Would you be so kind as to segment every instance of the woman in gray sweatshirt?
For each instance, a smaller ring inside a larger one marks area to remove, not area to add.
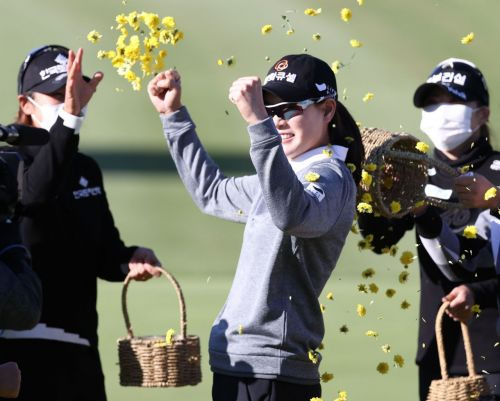
[[[338,100],[335,76],[328,64],[310,55],[287,55],[273,65],[262,86],[259,77],[243,77],[234,82],[229,92],[229,99],[233,102],[248,125],[251,158],[256,170],[255,176],[226,177],[206,153],[195,132],[195,126],[181,100],[180,74],[174,69],[161,73],[149,83],[148,92],[153,105],[160,114],[166,139],[181,179],[195,202],[203,212],[246,225],[240,257],[230,293],[212,327],[209,344],[210,363],[214,376],[212,394],[214,401],[268,400],[307,401],[322,394],[318,369],[322,356],[316,351],[324,335],[324,324],[318,298],[335,266],[352,223],[355,211],[356,185],[359,180],[364,153],[359,131],[352,117]]]

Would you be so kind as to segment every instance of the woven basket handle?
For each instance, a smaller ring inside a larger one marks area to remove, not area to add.
[[[424,154],[417,154],[408,152],[404,152],[390,149],[388,152],[389,155],[403,160],[409,160],[417,162],[423,162],[430,166],[434,167],[444,172],[452,177],[457,177],[461,174],[454,168],[439,160],[430,157]],[[462,206],[460,203],[447,201],[442,199],[431,197],[426,197],[426,201],[431,205],[447,209],[452,208],[461,208]]]
[[[180,320],[181,338],[186,339],[187,327],[186,310],[184,298],[181,288],[177,281],[170,273],[163,269],[158,268],[157,270],[170,281],[176,292],[179,303],[180,311]],[[124,318],[127,331],[129,338],[134,337],[131,325],[127,308],[127,304],[126,300],[128,285],[132,279],[129,272],[125,280],[122,291],[122,310]]]
[[[442,331],[442,321],[446,310],[450,304],[449,302],[444,302],[441,306],[436,317],[435,328],[441,374],[443,379],[448,379],[449,377],[447,370],[447,365],[445,355],[444,345]],[[476,374],[472,350],[468,328],[464,322],[460,322],[464,345],[468,372],[470,377],[474,377]]]

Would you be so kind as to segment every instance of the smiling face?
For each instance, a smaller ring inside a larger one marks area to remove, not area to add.
[[[288,159],[293,159],[310,150],[325,145],[329,144],[328,125],[334,116],[336,103],[333,99],[327,99],[319,103],[310,105],[304,109],[302,113],[296,115],[288,119],[273,116],[273,121],[277,130],[281,137],[283,150]],[[264,101],[266,105],[271,105],[284,102],[280,98],[268,92],[264,92]]]

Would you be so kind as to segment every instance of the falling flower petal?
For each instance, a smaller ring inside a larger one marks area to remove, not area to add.
[[[401,308],[405,310],[406,309],[408,309],[411,305],[408,301],[404,300],[403,301],[400,306],[401,306]]]
[[[352,17],[352,11],[348,8],[343,8],[340,12],[341,19],[345,22],[348,22]]]
[[[390,345],[388,344],[384,344],[386,345],[382,345],[381,348],[384,353],[390,353],[391,349]]]
[[[368,268],[362,272],[362,277],[365,278],[370,278],[374,276],[375,274],[375,270],[372,268]]]
[[[351,47],[356,48],[362,47],[363,46],[362,42],[359,42],[361,41],[355,39],[351,39],[350,42]]]
[[[334,375],[331,373],[326,372],[321,375],[321,381],[325,383],[326,383],[334,379]]]
[[[386,294],[387,297],[391,298],[395,295],[396,291],[397,290],[391,289],[387,289],[385,294]]]
[[[389,365],[387,363],[383,362],[382,362],[378,364],[376,369],[380,374],[384,374],[388,373],[389,369]]]
[[[332,292],[328,292],[328,295],[327,293],[326,297],[328,300],[333,300],[334,298],[333,294]]]
[[[410,264],[414,261],[415,257],[415,256],[412,252],[408,251],[404,251],[401,256],[400,258],[400,262],[404,265],[406,266]]]
[[[322,9],[320,8],[317,9],[309,8],[304,11],[305,16],[306,15],[311,16],[316,16],[322,12]]]
[[[374,93],[369,92],[365,94],[363,98],[363,102],[368,102],[374,99]]]
[[[471,32],[465,36],[461,39],[461,43],[464,44],[469,44],[474,40],[475,36],[474,32]]]
[[[342,326],[341,326],[339,330],[340,330],[341,333],[346,334],[347,334],[347,333],[349,330],[347,326],[348,325],[344,325]]]
[[[371,330],[369,330],[365,332],[365,335],[371,337],[377,338],[379,336],[378,332]]]
[[[409,273],[408,271],[405,271],[401,272],[398,278],[399,282],[402,284],[406,283],[408,279],[409,275]]]
[[[318,33],[316,33],[312,35],[313,40],[317,41],[321,40],[321,35]]]
[[[335,74],[337,74],[342,66],[343,66],[341,62],[337,60],[331,64],[331,67]]]
[[[485,192],[484,196],[484,200],[488,200],[492,198],[495,198],[497,194],[497,189],[494,187],[492,187]]]
[[[360,317],[364,317],[366,314],[366,309],[362,304],[358,304],[357,307],[357,313]]]
[[[465,238],[472,239],[477,237],[477,228],[473,225],[469,225],[464,228],[463,235]]]
[[[272,25],[268,25],[270,24],[262,26],[261,31],[262,35],[265,35],[271,32],[272,30]]]
[[[396,365],[401,368],[404,366],[404,359],[401,355],[397,354],[396,354],[393,359]]]
[[[102,37],[102,35],[98,32],[94,30],[91,30],[87,35],[87,40],[91,42],[92,43],[97,43]]]

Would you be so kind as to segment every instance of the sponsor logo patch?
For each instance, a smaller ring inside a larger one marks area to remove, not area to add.
[[[313,196],[320,202],[325,198],[325,194],[323,190],[319,185],[311,183],[306,187],[306,191],[310,193]]]

